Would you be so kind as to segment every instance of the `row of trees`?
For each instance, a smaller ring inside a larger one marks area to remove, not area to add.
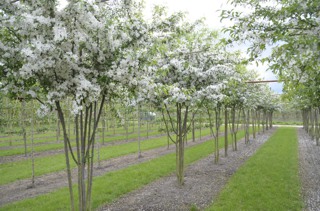
[[[183,13],[167,14],[166,8],[155,6],[152,21],[145,21],[142,14],[143,5],[132,1],[109,1],[103,4],[96,4],[91,1],[70,1],[66,8],[58,12],[55,0],[44,1],[17,1],[5,0],[0,3],[1,30],[0,35],[0,51],[1,89],[8,95],[14,98],[37,100],[41,105],[40,114],[57,111],[60,121],[63,135],[71,205],[71,209],[75,210],[74,192],[71,179],[70,159],[76,163],[78,170],[78,192],[79,210],[90,210],[95,140],[95,136],[105,103],[110,106],[114,100],[120,99],[125,106],[132,105],[139,107],[143,103],[148,103],[160,111],[166,124],[167,134],[176,147],[177,178],[180,185],[184,183],[184,142],[198,109],[204,109],[209,117],[211,131],[214,137],[217,163],[219,158],[218,143],[218,132],[221,124],[220,113],[224,108],[226,124],[229,114],[231,118],[231,132],[235,144],[237,127],[235,123],[237,114],[241,113],[246,118],[246,141],[250,137],[248,132],[250,116],[260,118],[261,111],[267,126],[275,106],[276,97],[265,86],[248,84],[247,81],[257,78],[255,73],[247,70],[243,64],[240,54],[228,52],[224,42],[220,42],[217,32],[206,27],[202,21],[187,22]],[[74,117],[76,150],[72,150],[70,134],[67,129],[66,113],[61,104],[68,98],[72,100],[68,108]],[[226,155],[228,143],[226,139]]]
[[[295,107],[302,110],[304,127],[316,141],[317,145],[319,145],[320,128],[319,123],[320,101],[320,58],[320,38],[319,34],[320,28],[320,0],[308,0],[304,1],[290,0],[282,1],[270,0],[262,2],[258,0],[234,0],[230,2],[235,6],[235,10],[223,11],[221,15],[223,19],[234,20],[235,24],[226,30],[230,33],[233,40],[244,42],[250,45],[249,51],[252,60],[257,58],[264,62],[269,62],[269,68],[275,72],[284,83],[284,89],[285,95]],[[268,46],[272,48],[272,53],[265,57],[263,53]],[[249,8],[249,12],[244,12],[240,10],[244,7]]]

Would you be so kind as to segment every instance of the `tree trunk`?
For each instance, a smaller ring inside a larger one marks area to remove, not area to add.
[[[68,154],[70,153],[72,157],[78,168],[78,188],[79,210],[83,211],[86,210],[91,210],[91,195],[92,189],[93,167],[94,152],[95,136],[104,103],[105,98],[103,95],[99,109],[97,114],[97,103],[95,102],[88,105],[83,105],[85,111],[81,110],[80,114],[76,114],[75,120],[76,134],[76,139],[77,157],[74,155],[67,132],[63,113],[59,102],[56,102],[56,104],[63,131],[64,137],[65,150],[68,176],[69,190],[71,198],[72,210],[74,210],[73,194],[70,167]],[[87,163],[87,169],[85,168]]]
[[[58,116],[57,120],[57,124],[56,128],[57,126],[56,133],[56,142],[59,142],[60,132],[60,121]]]
[[[25,112],[26,104],[24,99],[22,99],[21,104],[21,112],[20,121],[22,132],[23,139],[24,143],[24,152],[26,158],[27,156],[27,146],[26,129],[25,122],[26,116]]]
[[[215,158],[214,162],[217,164],[219,161],[219,136],[220,120],[220,114],[221,108],[219,107],[215,109],[215,126],[216,130],[215,141]]]
[[[309,135],[310,135],[312,140],[316,139],[315,138],[315,135],[314,124],[315,126],[314,121],[315,123],[314,112],[313,113],[314,109],[310,108],[310,124],[311,122],[310,127]]]
[[[202,112],[200,112],[199,126],[199,136],[200,136],[199,140],[201,141],[202,135]]]
[[[264,109],[263,113],[262,122],[262,131],[264,134],[265,130],[265,120],[266,116],[266,112]]]
[[[269,118],[269,113],[270,112],[266,111],[265,119],[266,123],[265,121],[266,130],[269,130],[269,126],[268,122]]]
[[[257,110],[257,124],[258,128],[257,126],[258,134],[260,134],[260,122],[261,114],[260,110]]]
[[[235,151],[234,132],[235,134],[235,106],[233,106],[231,107],[230,116],[230,123],[232,123],[228,126],[230,127],[231,141],[233,151]]]
[[[31,155],[32,169],[32,173],[31,186],[32,188],[35,187],[35,170],[34,155],[34,122],[32,117],[31,120]]]
[[[105,143],[105,135],[106,121],[106,114],[104,109],[103,108],[102,119],[102,145],[106,144]]]
[[[229,156],[228,155],[228,111],[226,106],[225,109],[225,135],[224,133],[225,137],[225,157]]]
[[[317,107],[313,110],[315,110],[315,131],[316,145],[319,146],[320,133],[320,129],[319,118],[320,106],[318,109]]]
[[[245,111],[247,110],[243,109],[243,116],[244,122],[245,138],[245,144],[248,144],[249,142],[249,120],[250,118],[249,114],[249,110]]]
[[[74,197],[72,185],[72,180],[71,173],[69,156],[68,147],[68,136],[65,130],[64,122],[64,118],[62,108],[61,110],[60,102],[56,102],[57,112],[58,110],[59,119],[61,120],[62,124],[63,131],[64,135],[64,149],[66,161],[68,183],[70,199],[71,209],[73,211],[75,210],[74,201]],[[74,126],[77,127],[77,126],[78,125]],[[78,131],[77,129],[76,132]]]
[[[253,135],[253,139],[257,138],[256,137],[256,112],[254,109],[251,111],[252,125],[252,129],[253,131],[252,130]]]
[[[150,130],[149,125],[150,112],[150,106],[148,110],[149,110],[147,113],[149,115],[146,116],[147,126],[147,138],[149,138],[149,128]]]
[[[193,117],[192,121],[192,141],[195,142],[195,120]],[[193,116],[195,115],[193,112]]]
[[[269,125],[270,130],[273,126],[273,111],[270,111],[270,114]]]
[[[124,111],[125,115],[125,125],[126,137],[126,141],[128,141],[128,125],[127,112],[127,108],[125,108],[125,113]]]
[[[138,119],[138,158],[141,158],[142,157],[141,152],[140,142],[141,138],[141,133],[140,135],[141,129],[141,121],[140,110],[140,106],[139,103],[137,107]]]
[[[133,111],[132,113],[132,120],[133,134],[135,131],[135,116]]]
[[[187,126],[186,127],[188,115],[188,106],[186,106],[186,110],[183,118],[182,113],[182,104],[178,103],[176,104],[177,110],[177,131],[176,146],[176,150],[177,176],[179,186],[184,184],[184,137],[186,136],[186,132]]]

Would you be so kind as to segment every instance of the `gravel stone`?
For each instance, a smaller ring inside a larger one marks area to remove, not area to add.
[[[302,194],[304,201],[305,205],[304,210],[307,211],[320,211],[320,146],[316,146],[316,142],[310,138],[303,128],[298,129],[299,149],[299,170],[302,187]]]

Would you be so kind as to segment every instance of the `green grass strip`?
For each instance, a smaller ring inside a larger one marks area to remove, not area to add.
[[[139,188],[155,180],[174,172],[175,168],[175,153],[171,153],[139,164],[133,165],[127,168],[108,173],[102,176],[94,178],[93,185],[92,205],[94,209],[99,207],[106,203],[109,203],[124,194]],[[13,203],[0,208],[0,210],[25,210],[43,210],[44,207],[47,211],[54,210],[70,210],[68,188],[63,188],[56,191],[33,198],[28,199]],[[185,152],[185,163],[186,165],[205,157],[212,153],[214,149],[213,141],[208,141],[203,143],[186,149]],[[244,131],[238,131],[238,140],[244,137]],[[220,138],[219,146],[221,149],[224,145],[224,137]],[[77,190],[76,185],[73,190]]]
[[[300,195],[300,185],[298,173],[298,146],[296,130],[293,128],[279,128],[273,136],[258,150],[256,154],[249,159],[232,177],[221,193],[217,200],[208,210],[275,210],[279,211],[284,210],[301,210],[303,204]]]
[[[31,159],[14,162],[0,164],[0,174],[1,176],[0,185],[6,184],[18,180],[22,179],[31,178],[32,173],[31,168]],[[43,157],[35,158],[35,176],[39,176],[61,170],[65,169],[65,157],[63,153],[61,154]],[[124,144],[104,147],[100,148],[100,160],[106,160],[108,159],[138,152],[138,146],[137,141]],[[157,138],[141,141],[141,150],[143,151],[157,148],[162,147],[167,145],[167,138],[166,136]],[[202,135],[209,135],[211,130],[207,129],[202,131]],[[196,131],[196,137],[199,137],[199,131]],[[71,162],[71,167],[75,167],[74,162]],[[95,161],[97,161],[97,156],[95,156]]]

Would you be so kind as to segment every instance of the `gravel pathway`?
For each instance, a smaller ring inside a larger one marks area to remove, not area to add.
[[[260,135],[256,139],[246,146],[243,140],[238,142],[238,151],[229,151],[228,157],[221,156],[220,159],[219,164],[214,164],[214,156],[213,154],[205,158],[190,165],[186,168],[185,177],[185,185],[182,187],[178,187],[175,174],[162,178],[138,190],[128,193],[116,201],[101,208],[100,210],[110,211],[137,210],[189,210],[194,206],[201,210],[210,205],[216,198],[231,176],[249,157],[253,155],[256,151],[273,133],[276,129],[272,129]],[[224,149],[219,153],[224,154]]]
[[[302,186],[302,193],[305,204],[304,210],[313,211],[320,211],[320,146],[316,146],[315,141],[312,141],[309,135],[305,131],[304,129],[298,129],[299,147],[299,159],[300,175]]]

